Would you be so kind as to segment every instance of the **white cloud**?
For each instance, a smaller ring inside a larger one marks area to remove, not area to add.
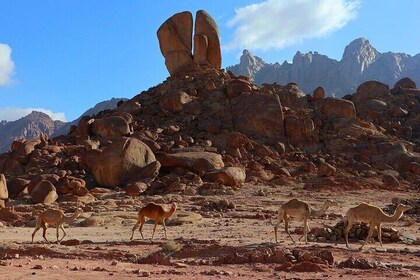
[[[236,14],[228,23],[228,26],[236,28],[233,39],[226,47],[226,49],[247,48],[254,50],[259,49],[265,50],[270,49],[279,49],[302,42],[305,39],[321,37],[325,36],[345,26],[347,22],[356,17],[356,11],[360,4],[360,0],[296,0],[292,1],[286,0],[268,0],[263,2],[242,7],[235,10]]]
[[[54,112],[48,109],[40,108],[15,108],[8,107],[4,108],[0,108],[0,120],[14,121],[21,118],[26,116],[32,112],[33,111],[43,112],[44,113],[48,115],[54,120],[60,120],[66,122],[67,120],[65,116],[65,113],[59,112]]]
[[[14,71],[14,63],[11,57],[12,49],[6,44],[4,44],[0,43],[0,86],[6,85],[12,81],[11,78]]]

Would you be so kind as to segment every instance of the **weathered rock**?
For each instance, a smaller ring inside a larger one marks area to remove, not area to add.
[[[324,87],[317,87],[313,92],[313,100],[317,100],[324,99],[325,97],[325,92],[323,88]]]
[[[341,99],[330,98],[326,98],[323,102],[319,109],[320,112],[324,114],[328,117],[334,118],[335,117],[355,117],[356,115],[356,110],[354,105],[353,102],[347,100]]]
[[[7,178],[3,175],[5,174],[0,174],[0,199],[8,199],[9,196],[8,191],[6,179]]]
[[[30,182],[27,187],[29,192],[33,192],[32,191],[41,181],[46,180],[50,182],[55,186],[58,182],[60,178],[58,175],[54,174],[40,174],[33,177],[32,177]]]
[[[275,147],[277,152],[281,155],[285,153],[286,151],[285,144],[281,142],[276,142]]]
[[[199,10],[196,14],[195,24],[194,49],[194,61],[200,64],[204,62],[207,62],[217,70],[221,69],[221,62],[222,62],[218,29],[217,25],[210,15],[203,10]]]
[[[10,198],[16,198],[19,194],[24,193],[22,194],[27,194],[28,192],[27,186],[29,185],[30,181],[22,178],[14,178],[12,179],[11,179],[8,185],[9,195]]]
[[[146,183],[142,182],[131,182],[133,183],[128,183],[125,189],[126,194],[130,196],[137,196],[144,192],[147,188],[148,187]]]
[[[389,112],[392,117],[396,117],[399,118],[408,116],[408,111],[398,106],[391,106],[391,109],[390,107]]]
[[[151,163],[157,161],[154,154],[147,145],[135,138],[122,138],[109,145],[101,152],[94,152],[98,157],[86,158],[87,164],[91,169],[96,180],[101,186],[112,187],[119,186],[124,184],[138,173],[145,167]]]
[[[276,92],[278,95],[280,99],[282,106],[294,109],[295,110],[304,108],[308,107],[308,100],[305,93],[300,89],[299,88],[297,84],[293,83],[290,83],[283,87],[280,87]]]
[[[211,170],[223,168],[224,164],[221,155],[215,153],[207,152],[178,152],[180,153],[170,154],[163,153],[157,154],[158,159],[162,166],[163,167],[180,167],[188,169],[200,173],[206,173]]]
[[[231,99],[232,109],[232,116],[234,128],[240,132],[248,135],[252,135],[274,139],[284,139],[285,135],[284,122],[283,123],[284,118],[280,101],[277,95],[271,95],[260,93],[262,94],[252,94],[254,95],[244,94]]]
[[[246,176],[245,169],[241,167],[226,167],[224,168],[219,170],[211,171],[205,174],[204,178],[210,181],[217,182],[224,185],[233,186],[240,186],[244,181],[245,183]]]
[[[112,138],[120,136],[127,136],[132,132],[129,124],[126,119],[120,116],[110,116],[99,119],[95,119],[92,125],[92,131],[96,136],[104,138]]]
[[[79,121],[77,127],[75,131],[76,137],[79,139],[89,139],[90,136],[93,136],[92,129],[92,124],[94,123],[95,119],[94,119],[89,116],[83,116]]]
[[[237,78],[239,79],[235,79],[230,82],[227,87],[227,91],[228,97],[232,98],[240,95],[245,92],[251,92],[252,88],[251,84],[247,80],[241,79]]]
[[[272,163],[266,168],[269,170],[275,175],[283,176],[287,177],[291,177],[291,175],[288,169],[276,162]]]
[[[394,85],[393,90],[406,89],[416,89],[417,87],[415,82],[411,79],[407,77],[401,79]]]
[[[157,32],[161,52],[165,58],[165,63],[167,68],[171,75],[175,74],[180,69],[185,66],[193,63],[192,52],[192,33],[193,23],[192,14],[188,11],[183,11],[185,12],[178,13],[172,16],[161,25]]]
[[[357,92],[352,96],[352,100],[356,105],[361,102],[370,99],[378,99],[382,100],[387,97],[390,96],[390,91],[388,86],[380,82],[376,81],[367,81],[362,84],[357,88]]]
[[[119,106],[118,107],[116,110],[129,113],[132,114],[136,114],[140,112],[141,110],[141,104],[138,102],[133,100],[129,100],[131,101],[124,102]]]
[[[286,135],[289,142],[291,144],[298,147],[303,148],[316,146],[318,142],[317,135],[315,129],[315,125],[313,121],[309,116],[305,115],[286,115],[284,120]]]
[[[385,101],[378,99],[369,99],[361,102],[357,104],[357,111],[358,115],[363,115],[361,116],[370,115],[374,113],[380,114],[384,114],[387,111],[388,107],[387,103]]]
[[[17,140],[12,143],[11,147],[12,153],[13,151],[13,156],[16,161],[22,164],[27,164],[29,160],[29,159],[28,155],[34,150],[36,145],[40,143],[40,140],[27,140],[19,141]]]
[[[328,163],[324,162],[320,162],[318,169],[318,174],[319,176],[323,176],[327,177],[335,175],[336,171],[336,168]]]
[[[316,165],[312,162],[310,161],[306,163],[305,166],[305,170],[308,172],[312,173],[316,171],[317,169]]]
[[[160,106],[162,110],[167,111],[174,113],[178,113],[182,111],[184,107],[184,105],[189,103],[192,99],[188,94],[183,91],[173,91],[175,92],[170,92],[162,97],[160,100]]]
[[[304,261],[293,265],[290,269],[290,271],[299,272],[322,272],[326,270],[320,265],[316,263],[314,263],[310,261]]]
[[[384,184],[388,186],[393,188],[397,188],[400,187],[400,183],[399,183],[398,179],[397,179],[393,176],[388,174],[384,174],[383,176],[383,180]]]
[[[38,183],[32,191],[31,194],[32,201],[35,203],[43,203],[50,204],[56,201],[58,197],[55,186],[49,181],[45,180],[42,180],[42,181]]]
[[[346,260],[339,263],[338,266],[340,268],[345,268],[364,269],[376,269],[383,266],[376,262],[361,258],[362,259],[355,259],[354,257],[350,257],[350,258]]]

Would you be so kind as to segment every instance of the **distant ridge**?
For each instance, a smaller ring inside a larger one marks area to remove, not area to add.
[[[60,121],[55,121],[50,118],[47,114],[37,111],[33,111],[26,116],[15,121],[0,121],[0,152],[4,152],[9,150],[11,144],[14,140],[21,139],[33,139],[38,138],[41,132],[43,132],[50,135],[65,124],[64,122]]]
[[[41,112],[33,111],[28,115],[16,121],[10,121],[0,120],[0,153],[8,151],[12,142],[18,139],[38,139],[41,131],[51,137],[67,134],[71,126],[77,124],[81,117],[71,122],[54,121],[46,114]],[[117,107],[117,103],[122,100],[128,100],[125,98],[112,98],[112,99],[101,102],[97,104],[83,113],[82,116],[98,114],[101,111],[109,109],[113,109]]]
[[[420,84],[420,54],[413,56],[407,54],[390,52],[382,53],[378,52],[370,43],[366,38],[358,38],[350,43],[345,49],[341,60],[339,61],[330,58],[317,52],[311,52],[304,54],[298,51],[293,59],[292,64],[287,62],[270,64],[265,62],[262,58],[255,56],[247,50],[244,50],[239,64],[226,68],[236,75],[244,75],[253,78],[256,84],[271,83],[286,84],[292,82],[296,82],[304,92],[310,93],[319,86],[323,87],[328,95],[342,96],[355,92],[357,86],[366,81],[371,80],[376,80],[392,86],[399,80],[404,77],[409,77],[418,84]]]

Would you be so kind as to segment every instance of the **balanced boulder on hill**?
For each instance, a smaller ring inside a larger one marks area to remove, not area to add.
[[[158,30],[157,34],[161,51],[165,59],[166,67],[172,76],[178,71],[194,63],[201,64],[208,64],[218,70],[221,68],[221,57],[220,44],[217,24],[205,11],[199,10],[196,15],[194,42],[194,54],[192,54],[192,45],[193,23],[192,14],[188,11],[175,14],[163,23]]]

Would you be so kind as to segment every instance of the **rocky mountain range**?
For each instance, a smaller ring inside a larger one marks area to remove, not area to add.
[[[40,134],[44,133],[48,136],[57,136],[68,133],[72,125],[76,125],[82,116],[87,116],[85,115],[91,116],[99,112],[104,110],[116,108],[118,102],[128,100],[125,98],[112,98],[112,99],[98,103],[94,107],[89,109],[85,112],[77,119],[70,122],[54,121],[45,113],[34,111],[22,118],[15,121],[6,121],[4,120],[0,122],[0,153],[8,151],[12,142],[18,139],[35,139],[39,138]]]
[[[61,121],[55,121],[50,118],[47,114],[41,112],[33,111],[26,116],[15,121],[0,121],[0,152],[6,151],[10,149],[10,145],[14,140],[21,139],[34,139],[39,138],[41,132],[51,135],[55,131],[62,127],[65,123]]]
[[[307,93],[312,93],[315,88],[322,86],[328,96],[335,96],[339,97],[356,92],[358,85],[366,81],[373,80],[379,81],[390,86],[394,85],[398,80],[409,76],[415,83],[420,84],[420,54],[413,56],[402,53],[395,53],[391,52],[381,53],[374,48],[366,38],[358,38],[350,43],[345,49],[341,60],[339,61],[330,58],[317,52],[311,52],[304,54],[298,51],[293,58],[292,63],[287,62],[271,64],[256,56],[247,50],[244,50],[239,64],[226,68],[236,75],[243,75],[252,78],[255,83],[260,85],[264,83],[277,83],[282,85],[293,82],[298,84],[301,90]]]

